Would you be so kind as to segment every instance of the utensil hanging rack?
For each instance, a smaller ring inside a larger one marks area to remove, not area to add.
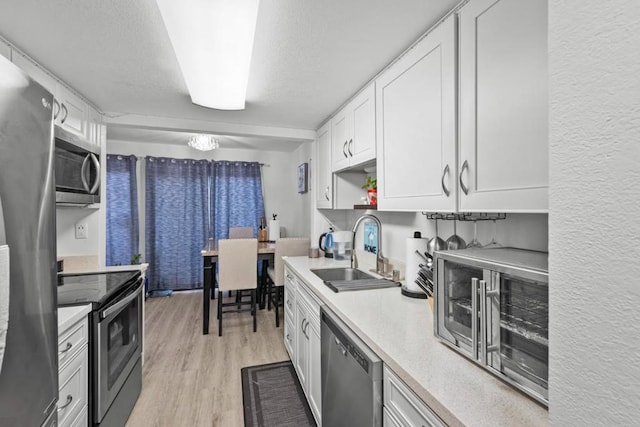
[[[469,221],[501,220],[506,219],[506,213],[472,213],[470,212],[454,213],[424,212],[424,211],[420,213],[425,216],[428,220]]]

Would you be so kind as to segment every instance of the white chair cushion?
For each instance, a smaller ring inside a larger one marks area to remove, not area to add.
[[[257,239],[223,239],[218,241],[218,273],[218,287],[220,291],[246,289],[253,289],[257,287],[257,258],[258,244]]]

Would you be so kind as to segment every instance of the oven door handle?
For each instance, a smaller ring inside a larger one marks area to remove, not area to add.
[[[143,286],[142,283],[142,278],[138,279],[140,285],[133,291],[128,295],[115,304],[107,308],[100,312],[100,319],[103,320],[110,316],[110,315],[119,311],[133,300],[138,297]]]

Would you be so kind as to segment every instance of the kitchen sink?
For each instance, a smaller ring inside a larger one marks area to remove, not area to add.
[[[373,276],[360,270],[353,268],[333,268],[329,269],[313,269],[310,271],[325,281],[347,281],[363,279],[374,279]]]
[[[335,268],[331,269],[313,269],[310,271],[323,280],[324,284],[335,292],[374,289],[399,286],[401,284],[385,279],[379,279],[369,274],[357,269],[351,268]]]

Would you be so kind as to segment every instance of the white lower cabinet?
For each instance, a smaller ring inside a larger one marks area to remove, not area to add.
[[[69,426],[86,426],[88,422],[87,414],[88,408],[88,328],[88,318],[84,315],[81,320],[63,331],[59,331],[58,351],[59,355],[59,392],[57,408],[58,425],[62,427]]]
[[[383,371],[383,396],[384,405],[383,426],[404,426],[408,427],[415,426],[430,426],[437,427],[445,425],[421,399],[417,396],[385,365]]]
[[[293,363],[301,385],[306,397],[312,413],[318,425],[321,425],[321,350],[320,327],[320,303],[305,287],[302,281],[287,268],[285,272],[285,317],[284,342]]]

